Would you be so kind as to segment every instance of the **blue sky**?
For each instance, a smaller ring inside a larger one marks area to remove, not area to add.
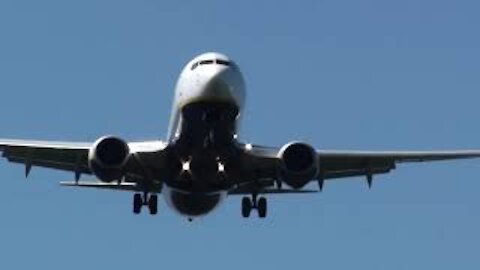
[[[0,137],[91,141],[104,134],[115,134],[130,140],[161,138],[166,134],[175,81],[183,65],[194,56],[205,51],[221,51],[236,59],[243,72],[248,86],[248,101],[242,132],[244,141],[279,146],[293,139],[306,140],[319,148],[385,150],[480,148],[479,106],[480,70],[479,5],[477,1],[283,1],[159,1],[149,0],[21,1],[5,0],[0,3],[0,80],[1,98]],[[299,196],[269,197],[269,217],[265,220],[240,218],[240,198],[231,198],[213,215],[191,223],[175,215],[161,203],[159,216],[131,215],[131,194],[60,188],[58,181],[74,179],[71,174],[34,168],[28,181],[24,181],[24,168],[4,161],[0,162],[0,255],[0,268],[98,269],[191,268],[253,269],[261,267],[283,269],[321,267],[327,269],[477,269],[480,219],[480,160],[402,165],[391,174],[379,177],[370,191],[363,178],[328,182],[322,194]]]

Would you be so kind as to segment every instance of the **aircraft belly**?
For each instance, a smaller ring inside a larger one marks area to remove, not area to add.
[[[210,193],[198,192],[191,192],[175,189],[168,187],[164,187],[164,197],[168,205],[178,213],[185,216],[190,217],[197,217],[205,215],[210,213],[217,208],[227,195],[226,191]]]
[[[234,174],[239,155],[235,140],[236,126],[239,114],[239,109],[235,104],[216,102],[196,102],[183,107],[181,116],[182,120],[178,135],[169,147],[169,160],[176,160],[169,178],[164,182],[167,189],[164,196],[168,204],[180,214],[191,217],[201,216],[211,212],[219,205],[236,179]]]

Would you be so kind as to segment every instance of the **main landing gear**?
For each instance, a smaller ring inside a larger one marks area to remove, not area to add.
[[[158,211],[158,196],[155,194],[148,196],[148,193],[144,193],[142,197],[142,193],[135,193],[133,199],[133,210],[134,214],[140,214],[142,206],[148,206],[149,211],[151,215],[156,215]]]
[[[242,210],[242,216],[245,218],[249,217],[252,210],[253,209],[257,209],[258,215],[261,218],[265,218],[267,214],[267,202],[266,198],[262,197],[260,197],[257,201],[257,197],[254,193],[254,195],[252,195],[252,198],[247,197],[243,197],[242,200],[242,207],[241,212]]]

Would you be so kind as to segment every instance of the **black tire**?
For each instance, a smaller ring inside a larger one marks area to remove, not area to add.
[[[265,218],[267,214],[267,202],[266,198],[262,197],[260,198],[259,198],[257,206],[258,206],[258,214],[260,218]]]
[[[141,194],[137,193],[135,195],[134,193],[133,204],[133,213],[136,214],[140,214],[143,203],[142,197]]]
[[[148,204],[149,210],[151,215],[156,215],[158,212],[158,196],[156,195],[151,195],[149,199]]]
[[[242,200],[242,210],[241,208],[242,215],[244,218],[248,218],[250,215],[252,208],[252,201],[247,197],[243,197]]]

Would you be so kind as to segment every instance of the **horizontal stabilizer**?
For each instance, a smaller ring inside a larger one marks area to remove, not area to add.
[[[316,193],[319,191],[317,190],[305,190],[285,189],[265,189],[258,191],[258,194],[299,194],[312,193]],[[227,194],[232,195],[249,195],[253,193],[250,191],[245,190],[241,189],[235,189],[237,190],[232,190]]]
[[[135,183],[123,182],[122,183],[114,182],[109,183],[96,181],[87,181],[81,182],[70,181],[66,182],[60,182],[60,186],[75,187],[85,188],[106,189],[112,190],[129,191],[138,191],[137,185]]]

